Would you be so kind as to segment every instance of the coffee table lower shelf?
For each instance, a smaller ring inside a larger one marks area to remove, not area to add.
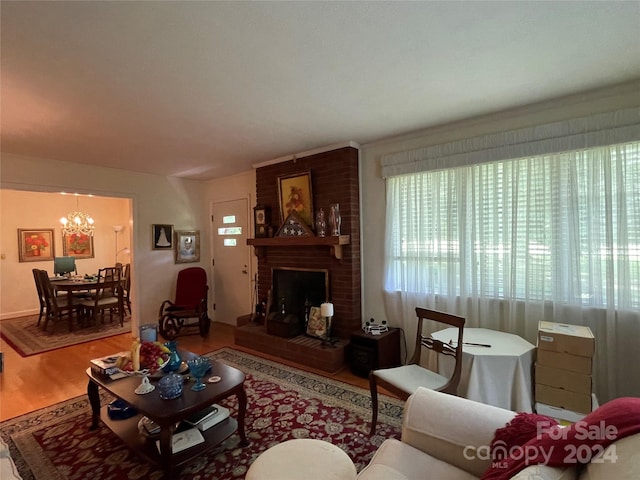
[[[146,436],[139,432],[138,423],[143,415],[137,415],[125,420],[113,420],[108,416],[107,407],[102,407],[100,414],[102,422],[131,448],[136,453],[147,460],[162,467],[163,463],[154,438]],[[238,423],[234,418],[229,417],[218,424],[202,432],[205,442],[193,446],[172,455],[171,466],[176,467],[183,465],[198,456],[217,446],[238,430]]]

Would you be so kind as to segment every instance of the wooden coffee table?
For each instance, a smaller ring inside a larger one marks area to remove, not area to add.
[[[190,389],[192,382],[185,383],[183,394],[176,399],[164,400],[160,398],[157,384],[159,379],[150,379],[156,390],[144,395],[138,395],[134,391],[143,378],[137,375],[115,380],[96,374],[89,367],[86,372],[89,378],[87,391],[93,414],[91,429],[97,429],[100,420],[128,445],[133,450],[144,458],[160,465],[167,475],[176,467],[184,464],[219,444],[238,430],[242,447],[248,444],[244,428],[247,400],[244,384],[245,376],[240,370],[212,360],[212,372],[205,377],[218,376],[222,379],[217,383],[207,383],[207,388],[197,393]],[[172,454],[172,437],[177,424],[197,412],[232,395],[236,395],[239,405],[237,420],[231,417],[202,432],[205,442]],[[100,407],[99,386],[132,406],[139,412],[136,416],[123,420],[112,420],[108,415],[106,406]],[[159,436],[150,437],[140,432],[138,424],[143,415],[156,422],[161,428]],[[183,360],[194,355],[187,352],[181,352]],[[160,439],[160,453],[155,445]]]

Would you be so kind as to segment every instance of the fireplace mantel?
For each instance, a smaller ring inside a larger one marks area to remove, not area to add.
[[[260,258],[265,258],[267,247],[294,247],[317,246],[326,246],[330,247],[331,254],[338,260],[342,259],[342,246],[350,243],[350,235],[341,235],[339,236],[324,236],[326,237],[310,236],[282,237],[262,238],[247,239],[247,244],[254,246],[256,255]]]

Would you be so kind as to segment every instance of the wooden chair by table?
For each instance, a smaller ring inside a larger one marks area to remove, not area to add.
[[[46,331],[49,320],[52,320],[55,328],[55,322],[61,320],[66,315],[68,318],[70,332],[73,328],[73,311],[78,309],[78,305],[73,297],[71,305],[69,305],[67,296],[58,296],[53,288],[49,279],[49,273],[45,270],[37,270],[38,279],[43,289],[46,306],[46,311],[45,320],[42,328]]]
[[[32,271],[37,291],[39,302],[40,307],[38,320],[36,325],[39,326],[43,317],[47,315],[46,304],[46,298],[44,290],[44,286],[43,286],[38,273],[39,269],[34,268]]]
[[[110,321],[113,321],[113,316],[115,312],[119,315],[120,325],[123,326],[124,322],[124,304],[123,289],[121,275],[121,269],[116,267],[107,267],[99,270],[93,298],[83,300],[78,303],[83,310],[85,319],[90,317],[95,323],[99,313],[104,321],[105,312],[108,312]]]
[[[379,386],[398,396],[401,400],[405,400],[421,386],[437,391],[456,395],[461,376],[464,318],[449,314],[417,307],[416,312],[418,320],[414,355],[407,365],[370,371],[369,378],[372,406],[372,417],[370,435],[374,434],[376,429],[378,412],[378,390]],[[423,348],[437,353],[455,358],[455,366],[452,376],[448,378],[421,365],[421,354]],[[455,346],[434,339],[423,334],[424,319],[444,324],[448,327],[458,327],[458,340]]]
[[[123,273],[123,294],[124,298],[125,308],[128,312],[129,315],[131,315],[131,301],[130,297],[131,277],[131,266],[129,262],[124,266]]]
[[[177,279],[175,301],[165,300],[162,304],[159,311],[159,331],[165,339],[172,340],[179,334],[184,327],[197,327],[200,335],[204,337],[208,334],[210,323],[207,304],[208,290],[206,271],[200,267],[191,267],[179,271]]]

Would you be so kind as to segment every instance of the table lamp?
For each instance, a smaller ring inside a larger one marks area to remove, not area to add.
[[[325,337],[323,342],[323,346],[327,344],[333,347],[335,343],[335,340],[332,340],[331,336],[332,318],[334,314],[334,307],[332,303],[326,302],[327,303],[322,303],[320,308],[321,316],[325,318]]]

